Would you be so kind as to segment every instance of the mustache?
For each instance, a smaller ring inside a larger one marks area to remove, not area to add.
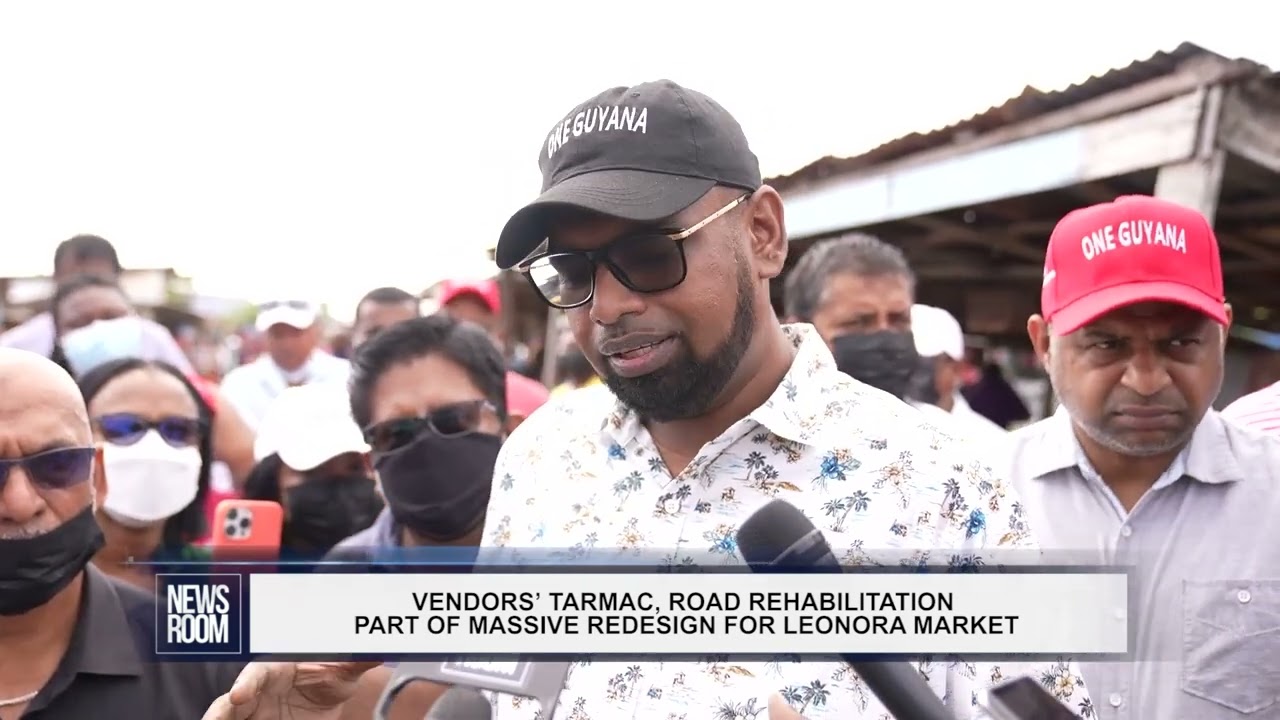
[[[1129,391],[1119,391],[1108,398],[1106,409],[1109,413],[1118,412],[1120,408],[1155,408],[1168,409],[1180,412],[1188,409],[1187,403],[1177,392],[1161,392],[1151,396],[1145,396]]]
[[[15,527],[0,527],[0,541],[25,540],[32,539],[44,535],[47,531],[36,527],[20,526]]]
[[[670,331],[621,324],[608,326],[593,337],[595,349],[602,355],[610,355],[625,350],[634,345],[656,342],[676,335]]]

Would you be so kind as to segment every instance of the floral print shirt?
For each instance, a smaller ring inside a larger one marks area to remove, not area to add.
[[[995,548],[1036,548],[1011,485],[913,408],[839,372],[826,345],[809,324],[784,326],[797,351],[792,366],[769,400],[707,445],[681,473],[671,476],[641,420],[602,386],[576,391],[553,401],[523,423],[507,441],[498,460],[483,542],[486,547],[507,548],[516,563],[525,551],[668,553],[667,562],[680,565],[711,553],[739,563],[735,539],[737,526],[768,500],[782,497],[813,520],[844,564],[869,564],[883,551],[895,552],[903,564],[980,564]],[[766,720],[768,696],[779,693],[808,718],[891,718],[856,674],[837,658],[825,663],[784,657],[771,662],[737,662],[718,657],[699,662],[579,662],[572,668],[555,714],[556,720]],[[1074,663],[975,663],[937,660],[919,665],[930,685],[961,719],[986,716],[978,707],[979,689],[1026,673],[1035,676],[1076,714],[1092,717],[1090,701]],[[533,720],[540,717],[536,700],[501,696],[494,701],[497,720]]]

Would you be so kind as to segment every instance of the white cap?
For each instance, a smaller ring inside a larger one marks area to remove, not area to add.
[[[371,449],[364,441],[362,432],[351,416],[348,394],[344,385],[332,382],[318,382],[286,389],[269,405],[258,431],[254,446],[255,461],[276,453],[287,467],[300,472],[308,471],[339,455],[351,452],[364,453]]]
[[[922,357],[934,357],[945,355],[956,361],[962,361],[965,356],[965,341],[961,326],[954,316],[944,309],[932,306],[917,304],[911,308],[911,321],[917,352]]]
[[[305,301],[291,300],[278,300],[264,303],[259,306],[255,325],[258,332],[265,332],[271,327],[278,324],[284,324],[300,330],[309,328],[316,323],[319,313],[318,308],[313,304]]]

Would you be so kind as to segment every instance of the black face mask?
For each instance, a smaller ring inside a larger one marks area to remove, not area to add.
[[[390,511],[395,521],[425,538],[441,542],[451,542],[463,537],[481,521],[489,502],[494,469],[502,440],[494,435],[475,433],[454,437],[444,437],[427,430],[407,445],[376,457],[375,464]]]
[[[287,512],[287,518],[283,530],[282,544],[295,551],[326,552],[339,542],[369,527],[383,508],[383,502],[371,478],[361,475],[307,478],[302,484],[284,491],[284,502]]]
[[[941,399],[937,386],[936,375],[936,358],[922,358],[917,361],[917,368],[911,379],[906,396],[912,400],[937,406]]]
[[[917,368],[919,357],[916,350],[913,335],[909,332],[879,331],[874,333],[848,334],[833,339],[833,353],[838,369],[857,380],[902,399]]]
[[[86,566],[104,543],[103,534],[95,519],[93,506],[89,506],[80,513],[53,530],[32,538],[0,540],[0,615],[8,616],[21,615],[45,604],[67,586]]]

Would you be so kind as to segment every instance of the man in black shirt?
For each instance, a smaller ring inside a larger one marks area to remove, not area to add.
[[[232,683],[243,664],[147,662],[146,650],[154,641],[155,605],[148,594],[108,578],[88,563],[104,540],[93,516],[95,451],[84,403],[73,380],[52,362],[32,352],[0,349],[0,718],[175,718],[196,718]]]
[[[156,608],[151,594],[107,577],[88,563],[104,541],[93,515],[94,501],[106,492],[86,410],[77,386],[66,372],[38,353],[0,348],[0,720],[56,720],[69,719],[192,720],[208,713],[219,718],[245,663],[155,662],[152,654]],[[384,669],[364,672],[378,663],[267,663],[254,666],[239,679],[242,702],[225,716],[261,720],[286,717],[302,720],[366,718],[390,673]],[[436,691],[404,710],[421,718]]]

